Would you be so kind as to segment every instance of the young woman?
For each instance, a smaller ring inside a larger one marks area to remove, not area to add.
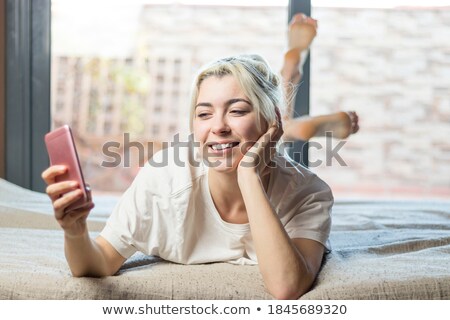
[[[218,60],[204,68],[196,78],[191,101],[191,128],[194,138],[190,143],[177,145],[156,154],[141,170],[114,210],[104,229],[96,239],[90,239],[85,220],[94,204],[77,211],[65,212],[65,208],[81,196],[79,186],[72,181],[55,183],[55,178],[67,169],[62,166],[52,166],[41,174],[48,185],[47,192],[53,203],[56,218],[64,231],[66,259],[74,276],[106,276],[115,274],[127,258],[137,251],[178,263],[191,264],[213,262],[226,262],[238,264],[258,264],[268,292],[278,299],[295,299],[308,291],[318,273],[327,244],[331,222],[332,193],[326,184],[310,171],[292,162],[285,156],[276,152],[276,145],[283,133],[279,108],[283,107],[283,90],[281,81],[260,56],[236,56]]]

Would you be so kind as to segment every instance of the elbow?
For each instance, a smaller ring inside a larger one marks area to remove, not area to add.
[[[303,291],[298,288],[292,288],[285,287],[281,288],[273,289],[269,291],[272,296],[277,300],[296,300],[300,298],[307,291]]]
[[[95,278],[99,278],[108,276],[112,276],[114,273],[108,272],[90,272],[87,270],[75,270],[71,269],[71,273],[74,278],[90,277]]]
[[[71,273],[74,278],[78,278],[85,277],[86,275],[86,274],[75,270],[71,270]]]
[[[280,284],[275,285],[268,289],[269,293],[277,300],[296,300],[309,291],[311,287],[314,280],[314,276],[308,275],[294,281],[288,282],[280,281]]]
[[[72,276],[75,278],[89,277],[94,278],[100,278],[112,275],[113,274],[92,274],[88,273],[74,272],[72,270]]]

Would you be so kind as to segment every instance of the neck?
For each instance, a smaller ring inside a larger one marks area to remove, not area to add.
[[[221,173],[210,169],[208,173],[209,177],[209,187],[215,203],[222,205],[226,205],[229,209],[239,207],[243,208],[243,200],[238,183],[237,178],[237,173],[236,171],[229,173]]]
[[[215,205],[223,220],[230,222],[241,221],[240,223],[248,222],[246,215],[245,203],[244,202],[237,179],[237,172],[235,171],[228,173],[221,173],[210,169],[208,173],[209,188]],[[263,187],[267,192],[269,179],[269,174],[262,178]],[[242,217],[244,213],[245,217]]]

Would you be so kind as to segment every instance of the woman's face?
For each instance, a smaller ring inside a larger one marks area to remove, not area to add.
[[[212,169],[223,172],[229,172],[235,170],[243,156],[259,138],[263,132],[258,129],[256,117],[256,113],[249,99],[245,96],[236,79],[230,75],[220,77],[212,76],[205,79],[200,85],[193,122],[193,128],[195,140],[199,142],[202,152],[202,157],[209,161],[209,165]],[[265,123],[261,123],[261,129],[267,130]]]

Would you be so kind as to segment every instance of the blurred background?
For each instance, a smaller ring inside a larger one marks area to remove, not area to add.
[[[280,71],[283,54],[286,49],[288,1],[215,1],[120,1],[52,0],[52,90],[51,95],[52,128],[68,122],[73,128],[85,176],[97,194],[119,194],[127,188],[143,163],[179,132],[183,138],[188,134],[189,94],[194,73],[203,64],[218,57],[239,53],[257,53],[263,55],[275,70]],[[361,130],[340,146],[336,140],[331,147],[339,148],[339,155],[345,163],[327,160],[326,139],[314,139],[324,148],[310,148],[309,161],[323,164],[310,168],[331,186],[336,198],[450,198],[450,103],[450,1],[371,1],[312,0],[312,16],[319,21],[318,33],[311,50],[311,115],[353,110],[359,114]],[[111,161],[103,151],[105,143],[116,141],[120,147],[109,149],[121,155],[121,164],[113,169],[101,165],[103,161]],[[136,146],[131,142],[139,142],[142,148]]]

